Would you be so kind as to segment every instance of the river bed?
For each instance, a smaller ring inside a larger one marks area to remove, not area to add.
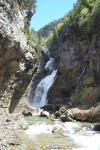
[[[27,117],[26,120],[31,124],[27,130],[21,135],[23,136],[19,136],[23,141],[25,145],[24,149],[27,150],[100,150],[100,133],[92,130],[93,126],[94,125],[89,123],[73,122],[69,122],[63,123],[57,120],[55,121],[50,121],[49,119],[38,117],[40,116],[33,116],[31,117]],[[26,140],[28,142],[25,144]],[[22,139],[26,136],[26,138]],[[24,133],[24,137],[23,135]]]

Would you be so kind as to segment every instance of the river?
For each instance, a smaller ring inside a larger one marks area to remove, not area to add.
[[[96,132],[92,130],[93,126],[94,125],[90,123],[72,122],[67,122],[63,123],[58,120],[52,121],[48,119],[41,117],[37,116],[39,115],[35,115],[31,117],[27,117],[26,120],[31,124],[28,129],[24,131],[24,136],[20,137],[23,138],[20,140],[23,140],[24,137],[27,136],[26,141],[25,138],[23,142],[26,146],[25,150],[100,150],[100,132]]]
[[[39,117],[39,115],[35,115],[31,117],[26,118],[28,119],[26,120],[31,121],[31,124],[24,134],[28,135],[27,136],[27,139],[30,139],[30,144],[28,144],[28,148],[25,149],[28,150],[29,150],[29,146],[31,146],[30,150],[100,150],[100,133],[92,130],[93,128],[93,124],[88,123],[74,122],[69,122],[63,123],[58,120],[52,121],[51,121],[48,119]],[[55,70],[53,66],[54,64],[54,58],[50,58],[50,60],[46,63],[45,68],[45,69],[48,73],[46,77],[41,80],[37,86],[35,93],[35,97],[33,98],[32,96],[33,102],[33,106],[38,108],[43,106],[47,105],[48,101],[47,98],[48,90],[50,89],[54,82],[57,74],[57,69]]]

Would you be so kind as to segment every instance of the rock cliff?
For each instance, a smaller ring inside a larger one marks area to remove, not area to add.
[[[78,2],[75,9],[66,17],[63,25],[58,31],[54,32],[54,34],[53,38],[51,42],[50,51],[50,56],[54,57],[58,63],[58,61],[59,61],[57,78],[52,88],[49,92],[48,99],[49,99],[49,103],[52,103],[56,105],[60,105],[65,104],[69,105],[73,107],[77,107],[85,109],[87,109],[93,106],[96,106],[100,104],[100,51],[100,23],[96,20],[100,18],[100,13],[96,10],[100,10],[100,5],[98,1],[97,3],[97,7],[94,7],[90,9],[94,9],[92,14],[90,10],[90,16],[89,20],[84,19],[84,24],[80,25],[80,22],[81,16],[76,16],[78,15],[80,10],[79,8],[83,5],[84,7],[81,8],[87,7],[88,3],[84,4],[82,3],[83,1],[78,1]],[[88,28],[92,28],[88,32],[86,29],[88,21],[90,21],[89,22]],[[75,17],[79,17],[76,21],[75,23]],[[92,24],[91,25],[89,24],[92,19]],[[96,6],[96,1],[95,4]]]
[[[55,83],[50,93],[50,101],[52,101],[52,103],[66,104],[71,103],[75,106],[79,105],[83,107],[84,106],[88,107],[93,106],[98,103],[100,102],[100,95],[99,90],[100,92],[99,75],[100,75],[98,69],[99,65],[97,49],[98,49],[97,46],[100,41],[99,40],[97,37],[97,35],[93,35],[89,44],[86,39],[83,40],[79,39],[75,42],[71,39],[66,39],[62,44],[57,47],[56,46],[57,52],[57,54],[60,60],[59,63],[58,71],[58,75]],[[98,33],[98,36],[100,36],[100,33]],[[54,52],[54,56],[55,58],[55,54]],[[53,51],[52,54],[53,56]]]
[[[18,104],[20,98],[23,94],[24,91],[27,87],[31,80],[33,75],[34,69],[36,70],[36,66],[37,60],[33,52],[29,52],[29,50],[31,50],[27,40],[27,37],[25,33],[25,24],[29,25],[29,20],[30,22],[31,17],[35,11],[35,9],[34,0],[26,1],[18,0],[12,1],[14,0],[0,0],[0,108],[2,114],[2,111],[8,111],[12,112],[15,108],[16,104]]]

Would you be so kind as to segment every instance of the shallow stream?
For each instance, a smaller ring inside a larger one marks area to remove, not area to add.
[[[23,136],[19,135],[23,141],[25,145],[25,150],[100,150],[100,133],[92,130],[93,126],[93,124],[87,123],[73,122],[69,122],[63,123],[59,121],[50,121],[49,119],[38,117],[40,116],[35,116],[31,117],[27,117],[26,120],[31,124],[27,130],[23,133],[25,135]],[[23,138],[24,136],[24,140]]]

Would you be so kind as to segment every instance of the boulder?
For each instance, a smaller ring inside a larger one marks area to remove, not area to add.
[[[7,122],[11,122],[11,119],[7,118],[6,121]]]
[[[58,118],[61,116],[61,113],[58,111],[55,112],[55,117]]]
[[[72,116],[66,113],[64,115],[63,113],[60,117],[61,121],[64,122],[68,122],[71,121],[69,122],[73,121],[73,118],[71,117]]]
[[[98,122],[100,122],[100,105],[96,106],[98,107],[93,107],[89,109],[85,110],[77,108],[70,109],[66,112],[68,112],[68,116],[71,116],[69,117],[73,119],[74,120],[81,121],[85,122],[83,121],[90,122],[95,122],[93,123]]]
[[[100,131],[100,122],[99,124],[95,124],[93,128],[94,131]]]
[[[23,116],[32,116],[32,112],[27,110],[24,110],[22,113]]]
[[[59,111],[63,114],[65,114],[67,109],[64,105],[63,107],[61,107]]]
[[[45,111],[42,111],[40,115],[40,117],[49,117],[49,112]]]
[[[56,110],[56,109],[55,105],[51,104],[49,104],[45,106],[42,108],[46,111],[55,112]]]
[[[65,115],[61,115],[60,118],[62,122],[66,122],[67,120],[67,116]]]

